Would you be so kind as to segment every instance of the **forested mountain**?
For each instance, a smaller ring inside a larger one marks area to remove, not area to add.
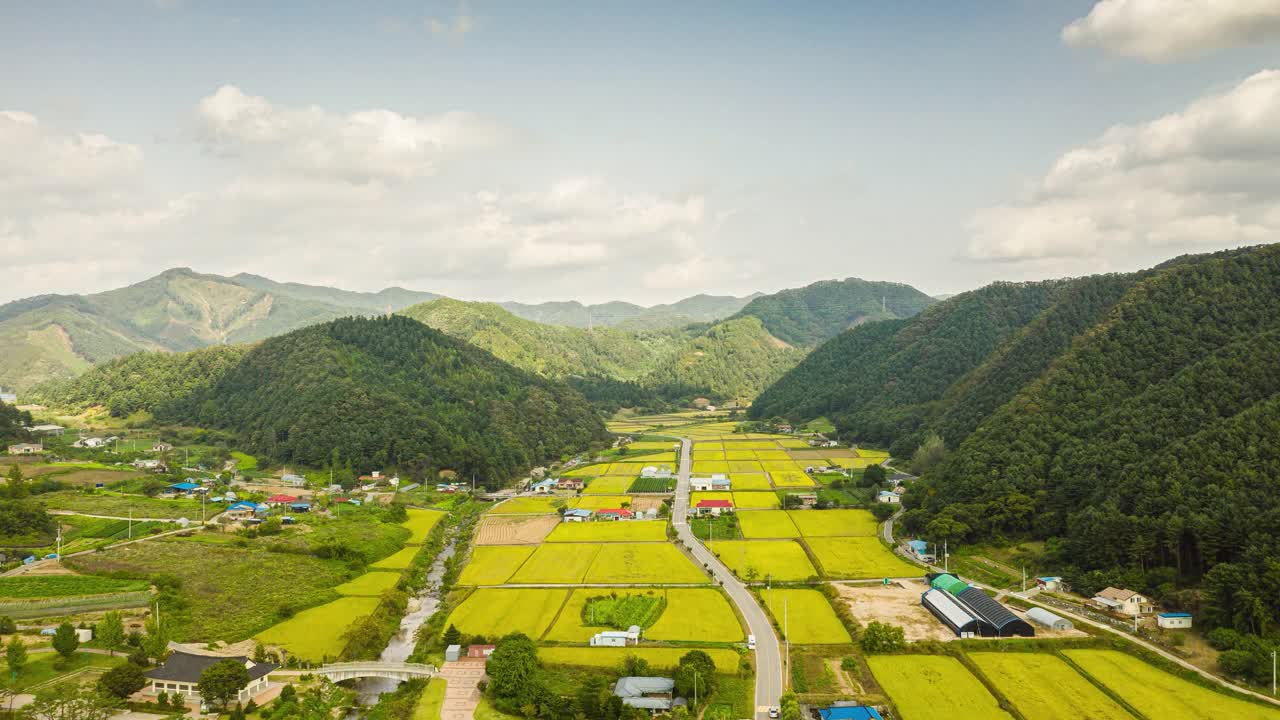
[[[157,420],[232,430],[255,452],[278,462],[323,467],[334,455],[355,460],[358,471],[390,466],[454,469],[497,487],[526,468],[607,438],[603,424],[585,399],[571,388],[518,369],[473,346],[450,337],[409,318],[392,315],[375,319],[343,318],[257,343],[216,381],[154,409]]]
[[[760,294],[745,297],[697,295],[669,304],[662,304],[646,307],[624,302],[611,302],[586,306],[576,301],[562,302],[547,302],[535,305],[511,302],[501,303],[502,307],[517,316],[540,323],[583,328],[604,326],[631,329],[651,329],[676,328],[693,323],[714,322],[731,316]]]
[[[1209,623],[1262,634],[1280,622],[1280,604],[1271,601],[1280,590],[1280,248],[1280,244],[1210,255],[1183,257],[1145,272],[1025,285],[998,285],[958,296],[908,321],[852,330],[819,349],[761,398],[755,415],[830,413],[846,437],[881,441],[900,436],[895,449],[905,453],[926,429],[943,434],[950,453],[907,494],[904,527],[933,540],[983,541],[1003,536],[1050,539],[1049,549],[1078,589],[1088,592],[1110,583],[1150,591],[1171,607],[1202,608]],[[804,378],[816,383],[831,380],[819,391],[799,388]]]
[[[693,338],[655,367],[641,383],[650,386],[672,383],[679,386],[708,388],[710,394],[720,400],[734,400],[747,402],[793,367],[804,357],[805,351],[791,346],[772,336],[757,317],[742,317],[719,323]]]
[[[128,287],[85,296],[46,295],[0,306],[0,346],[7,348],[0,356],[0,386],[14,386],[21,391],[45,380],[74,376],[101,362],[140,351],[189,350],[216,344],[250,342],[312,324],[354,314],[386,312],[438,296],[392,288],[378,293],[357,293],[296,284],[281,284],[248,274],[226,277],[196,273],[180,267]]]
[[[934,303],[934,299],[910,286],[898,283],[867,281],[856,278],[817,282],[802,288],[785,290],[774,294],[757,297],[740,310],[735,317],[753,316],[762,320],[765,328],[774,336],[793,346],[814,346],[850,328],[870,321],[911,317]]]

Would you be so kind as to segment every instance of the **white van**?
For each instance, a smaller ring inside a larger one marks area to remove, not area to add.
[[[749,650],[756,650],[756,641],[755,636],[752,634],[748,636],[747,642]]]

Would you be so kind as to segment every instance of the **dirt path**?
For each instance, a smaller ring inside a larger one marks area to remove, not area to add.
[[[466,659],[453,662],[444,662],[438,675],[447,681],[444,701],[441,712],[441,720],[472,720],[476,708],[480,699],[478,684],[485,675],[485,661],[481,659]]]

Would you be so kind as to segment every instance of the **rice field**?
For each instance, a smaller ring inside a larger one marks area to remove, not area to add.
[[[462,633],[471,635],[480,634],[490,636],[521,632],[535,639],[541,637],[556,616],[569,594],[569,590],[537,588],[522,589],[500,588],[483,588],[475,591],[452,611],[444,626],[455,625]]]
[[[603,544],[586,574],[585,583],[686,584],[710,582],[703,570],[671,543],[608,543]],[[580,548],[584,546],[560,546]]]
[[[424,544],[432,530],[447,514],[445,512],[415,508],[407,508],[408,518],[402,525],[411,531],[411,535],[404,543],[411,545]]]
[[[382,570],[400,570],[407,569],[422,548],[418,546],[410,546],[404,548],[397,552],[370,565],[371,568]]]
[[[779,510],[765,510],[761,511],[739,513],[739,523],[744,539],[764,539],[795,538],[800,537],[800,533],[786,512]]]
[[[366,573],[336,587],[335,589],[340,595],[349,596],[380,597],[383,592],[396,586],[400,578],[400,574],[395,572],[379,571]]]
[[[618,668],[627,656],[635,656],[645,659],[654,670],[669,670],[675,667],[682,656],[693,648],[685,647],[646,648],[641,647],[541,647],[537,653],[544,664],[553,665],[608,668]],[[733,650],[722,648],[704,648],[705,652],[711,657],[718,671],[725,673],[736,673],[739,661],[739,654]]]
[[[830,457],[829,464],[848,469],[863,469],[872,465],[880,464],[881,459],[860,457]]]
[[[1232,718],[1236,720],[1278,720],[1280,711],[1213,691],[1177,677],[1122,652],[1110,650],[1066,650],[1062,653],[1078,666],[1148,718],[1178,718],[1182,720],[1213,720],[1219,718]]]
[[[679,446],[678,442],[654,441],[637,441],[625,445],[629,452],[638,451],[663,450],[672,450],[674,446]]]
[[[475,544],[480,546],[487,545],[527,545],[539,543],[561,523],[560,518],[554,515],[512,516],[491,516],[482,519],[476,533]]]
[[[774,588],[759,592],[767,608],[776,621],[784,636],[788,633],[793,644],[844,644],[853,642],[824,595],[820,591],[811,589]]]
[[[732,499],[736,508],[743,510],[775,509],[780,507],[781,501],[776,493],[756,491],[748,492],[735,492]]]
[[[605,477],[598,477],[590,482],[584,490],[584,494],[599,495],[618,494],[625,493],[633,481],[633,478],[629,476],[607,476]]]
[[[745,578],[749,569],[753,568],[758,572],[757,581],[763,581],[767,578],[778,581],[804,581],[819,574],[798,542],[789,540],[755,541],[719,541],[707,543],[708,548],[732,571],[740,578]]]
[[[992,685],[1009,700],[1017,711],[1031,720],[1074,720],[1083,717],[1093,720],[1132,720],[1132,715],[1057,656],[1040,653],[1010,653],[980,652],[967,655]]]
[[[477,546],[473,548],[471,556],[460,575],[457,584],[464,586],[505,584],[511,577],[534,552],[534,545],[495,545],[493,546]]]
[[[874,537],[877,533],[878,523],[873,515],[868,511],[860,509],[835,509],[831,510],[791,510],[787,512],[803,537],[832,537],[845,536]]]
[[[608,542],[665,542],[667,538],[665,522],[655,521],[599,521],[595,522],[562,522],[545,538],[546,543],[564,543],[585,542],[589,543]]]
[[[728,473],[735,474],[758,474],[762,475],[765,471],[761,463],[755,460],[727,460]]]
[[[496,505],[488,511],[490,514],[499,515],[524,514],[556,514],[558,507],[568,507],[572,498],[564,497],[548,496],[546,497],[517,497],[506,500]]]
[[[695,459],[692,464],[692,472],[698,474],[729,473],[730,467],[728,463],[724,461],[700,461]]]
[[[701,450],[695,449],[693,453],[693,458],[695,462],[700,461],[722,461],[726,459],[724,450],[718,449]]]
[[[587,642],[595,633],[612,628],[590,624],[590,617],[583,619],[583,612],[589,598],[614,594],[621,597],[652,594],[666,599],[666,608],[652,625],[644,631],[643,637],[654,640],[689,642],[740,642],[746,637],[728,600],[718,590],[707,588],[630,589],[580,588],[574,590],[544,639],[559,642]]]
[[[573,499],[570,507],[594,510],[605,509],[615,509],[623,507],[624,504],[630,504],[632,500],[630,496],[624,495],[585,495]]]
[[[852,537],[822,538],[805,538],[806,543],[817,560],[824,576],[831,578],[850,579],[865,579],[885,577],[917,577],[923,574],[923,569],[907,562],[882,545],[877,537]]]
[[[745,473],[731,472],[729,477],[731,481],[731,488],[736,491],[772,490],[772,486],[767,477],[762,473]]]
[[[753,462],[756,460],[755,451],[747,450],[724,450],[725,459],[731,461],[748,461]]]
[[[592,624],[589,616],[584,619],[584,610],[590,598],[605,595],[615,595],[623,597],[650,595],[665,597],[665,589],[595,588],[579,588],[573,590],[553,623],[546,632],[544,640],[559,642],[586,642],[597,632],[613,629],[602,624]]]
[[[975,720],[1012,720],[1012,716],[999,707],[997,700],[957,659],[945,656],[909,655],[877,655],[866,658],[876,679],[896,705],[902,720],[931,720],[937,717],[941,708],[947,716]]]
[[[337,658],[345,646],[344,633],[354,622],[371,614],[380,602],[376,597],[344,597],[329,603],[301,611],[286,621],[277,624],[258,634],[256,638],[265,644],[283,647],[292,655],[302,659],[320,662],[328,658]]]
[[[531,555],[508,581],[514,584],[581,584],[602,546],[597,544],[580,544],[552,543],[538,546]],[[659,544],[650,547],[661,547]]]
[[[802,471],[784,471],[770,470],[769,474],[775,487],[780,488],[812,488],[816,486],[815,481]]]

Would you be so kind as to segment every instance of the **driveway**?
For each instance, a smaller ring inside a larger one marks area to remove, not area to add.
[[[440,669],[439,676],[447,681],[445,697],[441,712],[441,720],[471,720],[480,699],[478,684],[485,675],[485,661],[481,659],[467,659],[451,662],[445,662]]]
[[[769,618],[754,596],[694,535],[687,521],[688,514],[692,457],[692,442],[687,438],[682,438],[682,451],[676,492],[672,512],[672,521],[678,536],[685,544],[699,564],[709,567],[714,578],[721,583],[728,596],[735,604],[747,622],[749,631],[756,639],[756,658],[755,717],[759,720],[767,719],[767,708],[778,705],[783,689],[782,659],[777,636]]]

